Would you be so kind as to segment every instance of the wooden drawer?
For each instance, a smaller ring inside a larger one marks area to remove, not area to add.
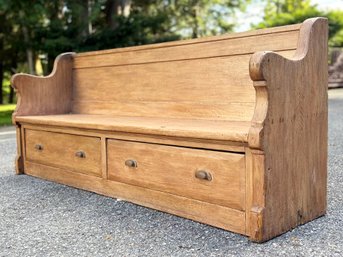
[[[36,162],[57,167],[64,168],[78,172],[92,175],[101,176],[101,145],[100,138],[59,133],[25,129],[26,155],[26,159],[29,161]]]
[[[206,150],[200,150],[185,148],[142,143],[131,142],[116,140],[108,140],[108,175],[110,180],[112,180],[148,188],[199,200],[243,210],[245,207],[245,158],[243,154],[237,154]],[[206,171],[209,176],[206,178],[200,178],[207,174],[202,171]]]

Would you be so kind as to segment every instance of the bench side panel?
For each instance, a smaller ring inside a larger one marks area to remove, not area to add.
[[[325,214],[326,210],[327,186],[328,116],[328,101],[327,92],[328,80],[327,45],[328,31],[327,18],[313,18],[305,21],[301,29],[298,47],[295,56],[291,59],[287,59],[273,52],[260,52],[255,54],[251,60],[250,67],[251,74],[257,93],[257,108],[249,134],[249,146],[252,150],[253,167],[252,171],[254,178],[252,187],[253,195],[251,205],[250,225],[249,232],[252,239],[258,241],[265,241],[271,238]]]

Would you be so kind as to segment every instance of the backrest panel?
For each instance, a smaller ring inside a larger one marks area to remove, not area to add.
[[[109,50],[79,54],[74,59],[74,72],[73,113],[96,114],[110,114],[124,116],[139,116],[204,119],[250,121],[252,117],[255,103],[255,92],[249,76],[249,60],[252,53],[262,50],[276,51],[285,56],[290,57],[295,53],[300,25],[294,25],[286,27],[201,39],[182,41],[146,46]]]

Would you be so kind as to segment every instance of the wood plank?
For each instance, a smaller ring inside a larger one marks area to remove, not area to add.
[[[26,160],[33,161],[54,166],[75,170],[81,172],[98,176],[101,176],[101,165],[100,138],[83,136],[65,134],[61,133],[46,132],[27,129],[25,132],[26,151]],[[84,157],[75,156],[77,152],[84,152]]]
[[[109,113],[114,116],[131,116],[133,115],[143,117],[158,117],[167,113],[169,118],[194,119],[194,118],[208,120],[209,118],[217,120],[243,121],[247,121],[248,117],[252,117],[255,104],[254,102],[219,102],[215,103],[209,102],[201,102],[195,103],[195,102],[151,101],[99,101],[87,100],[83,101],[73,101],[73,114],[95,114],[108,115]]]
[[[108,169],[109,179],[128,184],[140,186],[151,189],[170,193],[219,205],[241,210],[245,210],[245,159],[243,154],[237,154],[205,150],[199,150],[183,148],[142,143],[136,143],[118,140],[108,140]],[[211,181],[204,179],[195,178],[195,173],[199,171],[207,171],[211,176]],[[129,160],[135,163],[137,167],[128,167],[125,162]]]
[[[271,36],[270,34],[282,33],[287,32],[295,31],[299,31],[301,24],[295,24],[291,25],[270,28],[254,30],[245,32],[235,33],[230,33],[222,35],[205,37],[194,39],[183,40],[146,45],[121,48],[106,50],[95,51],[80,53],[77,54],[77,57],[84,57],[98,55],[106,55],[115,53],[119,53],[132,51],[151,50],[158,48],[178,46],[208,42],[212,42],[216,41],[243,38],[247,37],[248,38],[253,38],[260,35],[267,35]]]
[[[163,63],[156,63],[140,65],[93,68],[91,72],[86,69],[74,70],[73,113],[82,114],[110,114],[122,116],[164,117],[166,113],[172,118],[195,118],[200,119],[250,121],[252,117],[255,103],[255,93],[248,72],[249,56],[235,56],[219,58]],[[295,51],[284,51],[284,56],[291,56]]]
[[[125,65],[155,63],[167,62],[179,60],[185,60],[205,58],[211,58],[223,56],[240,55],[252,54],[257,51],[266,50],[273,51],[292,50],[296,49],[299,30],[293,30],[279,33],[275,33],[272,37],[268,34],[256,35],[252,37],[231,38],[224,40],[213,40],[209,42],[199,42],[191,44],[174,45],[155,48],[145,48],[133,51],[125,51],[107,52],[107,54],[83,55],[76,55],[74,61],[74,69]]]
[[[108,178],[107,163],[107,138],[105,136],[101,135],[101,168],[102,178],[106,179]]]
[[[119,198],[141,205],[183,217],[242,234],[245,234],[245,212],[225,207],[166,193],[152,190],[140,187],[112,181],[79,173],[76,173],[61,169],[25,161],[26,169],[24,173],[37,177],[60,183],[112,197]]]
[[[197,102],[208,102],[212,103],[224,99],[228,102],[254,102],[255,98],[255,93],[249,75],[248,65],[250,56],[234,56],[232,57],[227,57],[208,59],[177,61],[179,62],[155,63],[140,65],[93,68],[91,72],[86,69],[78,69],[74,71],[74,84],[73,99],[77,101],[95,100],[108,101],[169,101],[176,102],[180,101]]]
[[[249,77],[247,65],[249,60],[248,56],[242,57],[218,58],[207,60],[186,61],[158,64],[149,64],[134,66],[127,66],[95,68],[90,73],[87,69],[75,70],[74,74],[73,113],[87,114],[94,113],[98,114],[103,113],[125,116],[163,117],[165,112],[172,117],[179,118],[191,117],[205,119],[229,119],[232,113],[243,114],[237,119],[246,121],[251,120],[255,98],[255,93]],[[121,103],[115,105],[116,101]],[[230,104],[244,102],[241,104]],[[103,105],[98,103],[106,103]]]
[[[138,133],[152,135],[205,139],[233,141],[240,142],[247,142],[248,138],[248,134],[250,127],[250,122],[228,121],[219,121],[195,120],[163,118],[131,117],[125,117],[102,115],[88,115],[71,114],[67,115],[28,116],[21,116],[16,118],[18,122],[21,122],[40,125],[59,126],[114,131],[130,133]]]
[[[246,195],[245,204],[246,204],[245,208],[246,212],[245,211],[246,217],[246,233],[247,235],[251,235],[251,228],[254,227],[251,223],[251,210],[253,206],[253,195],[254,191],[253,184],[254,183],[253,176],[253,163],[252,154],[250,148],[246,147],[245,158],[246,163],[245,170],[245,175],[246,177],[245,182],[246,180],[245,187],[246,185],[245,193],[246,191],[245,197]]]
[[[24,163],[23,148],[22,139],[21,141],[22,136],[22,132],[21,125],[17,124],[16,127],[16,135],[17,151],[15,161],[16,174],[19,175],[19,174],[23,174],[24,170]]]

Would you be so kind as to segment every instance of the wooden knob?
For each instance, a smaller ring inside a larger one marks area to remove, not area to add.
[[[43,146],[40,144],[36,144],[35,147],[36,150],[41,151],[43,150]]]
[[[212,176],[210,172],[203,170],[197,170],[195,173],[195,177],[199,179],[204,180],[210,181],[212,180]]]
[[[137,166],[137,161],[129,159],[130,160],[126,160],[125,163],[126,166],[132,168],[136,168]]]
[[[85,152],[81,151],[77,151],[75,154],[76,157],[81,158],[86,158],[86,156]]]

